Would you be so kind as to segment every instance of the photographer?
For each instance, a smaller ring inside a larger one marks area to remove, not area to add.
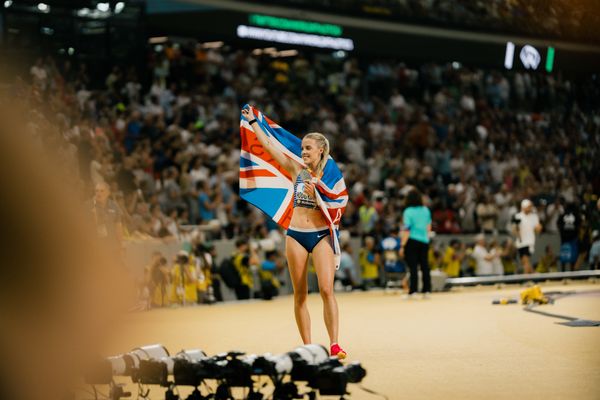
[[[160,252],[156,252],[152,255],[152,259],[150,263],[146,268],[145,273],[145,287],[147,288],[150,299],[150,303],[151,307],[162,307],[168,304],[167,288],[169,283],[169,271],[167,267],[167,259]]]
[[[197,273],[195,263],[190,263],[190,258],[188,254],[184,249],[177,254],[171,273],[171,281],[172,285],[170,298],[172,303],[186,304],[190,303],[194,304],[198,302],[197,287]]]
[[[270,300],[279,294],[279,288],[281,287],[281,283],[276,275],[284,268],[281,262],[281,257],[277,251],[270,251],[265,253],[266,260],[262,262],[259,272],[262,299],[266,300]]]
[[[452,239],[449,244],[445,249],[442,261],[443,269],[447,276],[453,278],[461,276],[461,268],[462,262],[465,257],[465,246],[460,240],[456,239]]]
[[[248,238],[239,238],[236,242],[236,250],[232,256],[232,261],[235,268],[239,275],[239,282],[234,288],[237,300],[250,299],[254,287],[254,283],[251,266],[259,264],[259,259],[254,248],[250,244]]]
[[[217,270],[215,263],[215,247],[210,241],[196,245],[195,250],[195,257],[198,274],[198,283],[197,287],[198,291],[198,303],[212,304],[217,301],[222,301],[222,297],[220,285],[220,278],[218,274],[216,274]]]
[[[361,248],[359,255],[359,262],[361,271],[361,275],[364,289],[367,290],[379,284],[379,274],[380,254],[376,251],[375,246],[376,243],[374,238],[370,236],[366,236],[364,239],[364,247]]]

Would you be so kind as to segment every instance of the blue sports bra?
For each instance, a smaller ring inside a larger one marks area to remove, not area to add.
[[[305,169],[300,171],[294,184],[294,201],[293,208],[299,207],[313,209],[319,209],[315,197],[312,197],[304,193],[304,181],[311,181],[312,179],[311,174]]]

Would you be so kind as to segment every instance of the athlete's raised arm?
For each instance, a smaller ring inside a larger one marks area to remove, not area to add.
[[[285,154],[275,147],[258,123],[252,112],[248,107],[241,110],[243,118],[248,121],[257,138],[262,145],[280,165],[290,173],[294,178],[298,173],[301,167],[301,166],[286,156]]]

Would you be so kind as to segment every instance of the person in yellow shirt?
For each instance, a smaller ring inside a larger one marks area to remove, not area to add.
[[[502,243],[502,254],[501,259],[503,266],[504,274],[506,275],[515,274],[517,267],[516,263],[517,255],[517,250],[512,239],[508,238],[507,240]]]
[[[443,256],[442,263],[444,272],[446,273],[448,277],[459,277],[461,272],[461,265],[465,255],[464,249],[464,245],[460,241],[456,239],[452,239],[446,249]]]
[[[168,288],[170,277],[170,273],[167,267],[167,259],[159,252],[154,252],[151,264],[146,268],[145,275],[146,286],[150,296],[150,302],[152,307],[162,307],[169,304],[168,292]]]
[[[430,246],[428,252],[428,261],[430,268],[430,270],[436,270],[441,268],[442,264],[442,257],[439,251],[435,245],[431,241]]]
[[[361,270],[361,274],[364,288],[368,288],[377,285],[379,278],[379,255],[375,250],[375,239],[368,235],[364,240],[364,247],[360,250],[359,257],[359,263]]]
[[[197,274],[195,262],[190,262],[190,258],[187,252],[183,250],[177,254],[175,265],[174,263],[171,273],[171,293],[170,297],[171,303],[186,304],[196,304],[198,299],[197,292]]]
[[[239,283],[234,289],[238,300],[245,299],[250,299],[252,296],[252,291],[254,288],[254,281],[251,266],[254,265],[258,265],[259,260],[255,250],[250,244],[248,239],[244,238],[241,238],[236,241],[236,250],[232,257],[232,261],[235,268],[238,273],[240,279]]]
[[[197,270],[197,281],[198,303],[212,304],[216,301],[214,291],[214,286],[215,282],[213,278],[213,256],[210,252],[214,252],[214,246],[211,242],[206,242],[195,245],[195,255],[194,259]]]

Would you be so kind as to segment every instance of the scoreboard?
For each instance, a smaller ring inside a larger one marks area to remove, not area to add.
[[[600,72],[600,46],[559,42],[551,40],[519,38],[506,35],[449,30],[419,25],[396,24],[386,21],[365,20],[360,26],[339,24],[334,16],[331,21],[324,21],[322,15],[318,21],[310,19],[310,14],[291,11],[285,16],[223,9],[216,6],[197,5],[186,2],[182,3],[185,10],[177,9],[178,1],[167,2],[173,5],[171,9],[163,7],[166,2],[155,0],[148,0],[147,27],[150,34],[155,36],[174,35],[193,37],[199,40],[218,40],[231,42],[240,46],[255,47],[277,46],[283,50],[295,48],[318,51],[347,51],[365,56],[398,58],[406,62],[454,62],[481,67],[514,70],[528,70],[552,72],[556,70],[579,72]],[[153,3],[162,4],[153,8]]]

